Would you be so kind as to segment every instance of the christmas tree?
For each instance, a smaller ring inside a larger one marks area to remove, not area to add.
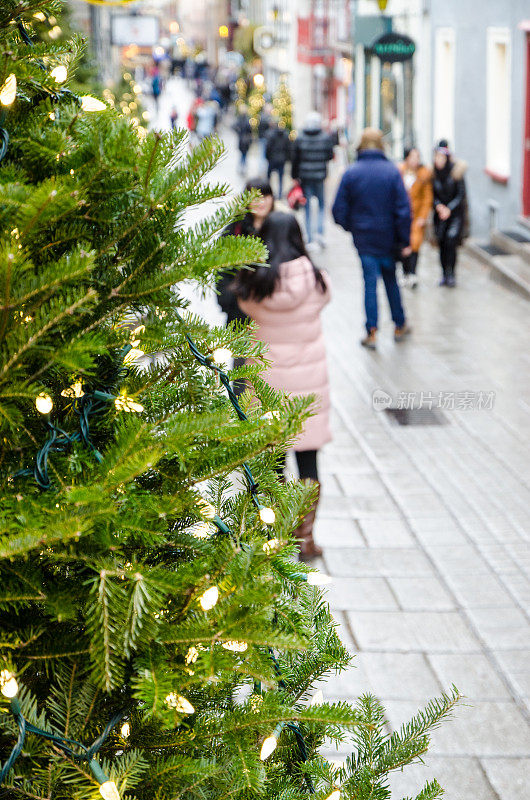
[[[224,151],[219,140],[205,141],[190,153],[183,132],[141,135],[127,117],[90,96],[76,96],[67,87],[83,48],[80,41],[32,44],[34,14],[58,12],[58,3],[6,0],[0,10],[0,350],[0,517],[1,521],[0,780],[3,797],[57,800],[212,798],[305,797],[386,798],[387,774],[426,753],[429,730],[448,714],[458,698],[454,691],[431,704],[398,733],[385,734],[383,709],[374,697],[362,697],[358,704],[309,702],[315,682],[350,663],[317,584],[323,576],[292,560],[297,548],[289,535],[312,501],[311,488],[279,481],[274,466],[301,427],[309,401],[283,398],[260,381],[264,355],[244,328],[213,329],[190,313],[178,287],[183,280],[211,286],[217,272],[265,259],[257,240],[219,236],[229,221],[243,214],[251,196],[242,195],[190,227],[184,217],[188,208],[225,198],[229,187],[205,180]],[[317,754],[324,739],[338,742],[351,735],[353,757],[340,769]],[[254,389],[236,399],[224,368],[233,353],[253,360],[229,377],[244,378]],[[426,800],[441,794],[435,781],[417,797]]]
[[[277,121],[279,126],[291,132],[293,127],[293,120],[292,97],[286,81],[285,76],[282,76],[278,86],[273,95],[272,101],[273,109],[273,114]]]
[[[252,85],[247,97],[248,111],[249,121],[254,132],[257,131],[259,126],[263,111],[266,103],[265,98],[267,90],[262,74],[258,73],[254,78]],[[259,76],[260,80],[255,80]]]

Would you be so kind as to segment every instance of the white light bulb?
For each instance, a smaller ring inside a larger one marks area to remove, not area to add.
[[[209,589],[205,591],[202,595],[199,600],[201,606],[203,610],[207,611],[211,609],[215,606],[218,601],[219,595],[219,591],[217,586],[214,586]]]
[[[248,645],[246,642],[238,641],[229,641],[222,644],[222,647],[227,650],[234,652],[244,652],[248,649]]]
[[[275,523],[276,517],[275,513],[273,509],[269,507],[264,507],[260,509],[259,514],[261,520],[264,524],[271,525]]]
[[[185,659],[186,664],[188,665],[196,662],[199,654],[199,652],[197,648],[193,646],[191,646],[188,650]]]
[[[142,412],[145,408],[139,403],[138,403],[131,398],[126,395],[126,393],[123,393],[116,397],[114,402],[115,406],[118,411],[133,412]]]
[[[35,400],[35,403],[37,410],[40,413],[45,415],[50,413],[53,407],[53,401],[51,397],[47,394],[43,392],[38,395]]]
[[[130,735],[131,727],[130,728],[130,723],[126,721],[121,727],[120,731],[123,738],[127,739]]]
[[[0,103],[5,106],[11,105],[14,101],[16,97],[17,83],[16,76],[12,73],[8,75],[4,83],[0,89]]]
[[[278,538],[273,538],[263,544],[262,549],[267,554],[275,553],[274,552],[279,549],[281,543]]]
[[[210,524],[206,522],[203,522],[195,524],[191,530],[192,535],[196,538],[201,539],[208,539],[212,534],[212,530]]]
[[[216,510],[212,504],[205,499],[200,498],[197,503],[201,513],[206,519],[212,520],[216,515]]]
[[[99,788],[100,793],[105,800],[121,800],[117,787],[114,781],[109,780],[101,784]]]
[[[232,352],[227,348],[216,348],[213,353],[213,359],[215,363],[221,365],[228,365],[232,358]]]
[[[175,709],[177,712],[185,714],[192,714],[195,710],[191,703],[184,697],[172,691],[165,699],[166,704],[171,708]]]
[[[72,398],[80,398],[85,394],[82,388],[82,383],[79,381],[61,392],[61,396]]]
[[[310,702],[311,707],[312,706],[316,706],[322,704],[324,699],[322,690],[318,689],[313,696]]]
[[[341,794],[340,790],[337,789],[332,792],[326,799],[327,800],[340,800]]]
[[[127,354],[124,359],[124,364],[132,364],[139,359],[145,356],[145,352],[140,349],[136,348],[132,348]]]
[[[59,65],[52,70],[50,74],[55,80],[59,84],[64,82],[67,78],[67,68],[63,65]]]
[[[273,753],[277,746],[278,741],[276,736],[273,734],[265,739],[262,745],[260,754],[260,758],[263,762],[265,760]]]
[[[16,696],[18,692],[18,684],[13,674],[9,670],[5,669],[0,672],[0,690],[2,694],[7,698],[12,698]]]
[[[89,95],[86,95],[81,98],[81,106],[84,111],[90,112],[94,112],[106,110],[107,106],[100,100]]]
[[[332,579],[330,576],[324,573],[316,572],[312,572],[307,575],[307,584],[314,586],[322,586],[331,583]]]

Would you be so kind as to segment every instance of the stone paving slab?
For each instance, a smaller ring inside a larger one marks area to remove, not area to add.
[[[508,798],[511,800],[528,800],[529,792],[530,758],[512,760],[500,759],[485,759],[482,763],[491,785],[493,786],[499,797]]]
[[[386,650],[396,652],[428,652],[437,653],[480,652],[480,644],[458,612],[408,612],[356,611],[348,613],[348,618],[355,639],[363,650]]]
[[[405,611],[451,611],[455,609],[455,603],[450,594],[437,577],[390,577],[388,581],[398,601],[400,608]]]

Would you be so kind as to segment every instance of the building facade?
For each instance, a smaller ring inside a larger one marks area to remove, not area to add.
[[[382,128],[389,153],[395,158],[401,158],[404,148],[413,144],[419,147],[424,157],[428,159],[431,149],[429,101],[430,93],[430,24],[427,0],[389,0],[383,13],[374,0],[357,0],[354,5],[353,16],[355,107],[355,135],[364,127]],[[390,33],[405,35],[411,39],[415,48],[412,58],[402,61],[386,61],[375,53],[375,44],[380,37]]]
[[[432,94],[432,139],[447,138],[457,154],[468,162],[468,185],[474,234],[483,235],[495,217],[500,229],[512,226],[519,215],[530,216],[530,3],[526,0],[481,0],[479,14],[476,5],[458,0],[432,0],[431,12],[433,65],[431,86]]]

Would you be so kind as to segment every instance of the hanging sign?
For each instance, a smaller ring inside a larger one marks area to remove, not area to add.
[[[382,35],[370,46],[374,53],[384,62],[403,62],[411,59],[415,51],[416,47],[414,41],[406,35],[393,32]]]

